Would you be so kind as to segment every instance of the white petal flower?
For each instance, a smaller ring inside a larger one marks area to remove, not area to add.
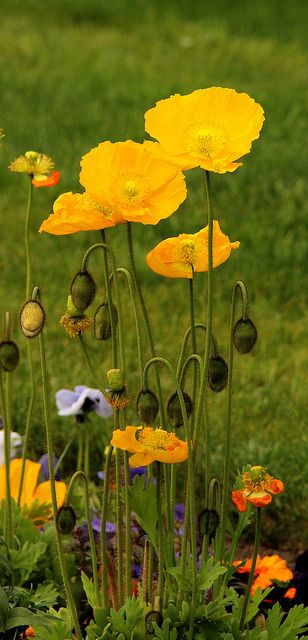
[[[90,411],[95,411],[100,417],[109,417],[112,413],[112,408],[100,390],[90,388],[81,385],[74,387],[74,392],[63,388],[56,393],[56,403],[59,415],[63,416],[74,415],[82,415],[87,413]]]
[[[10,447],[11,457],[12,458],[16,457],[17,450],[22,444],[22,440],[21,436],[17,432],[13,432],[11,431],[10,435],[11,439],[11,443]],[[4,447],[4,429],[0,430],[0,464],[4,464],[5,460]]]

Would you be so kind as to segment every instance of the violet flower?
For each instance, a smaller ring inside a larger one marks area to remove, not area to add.
[[[112,413],[112,408],[101,391],[97,389],[93,389],[83,385],[80,385],[75,387],[73,391],[66,389],[62,389],[57,392],[55,397],[59,415],[64,416],[76,415],[78,421],[83,422],[86,416],[89,412],[94,411],[101,417],[109,417]]]

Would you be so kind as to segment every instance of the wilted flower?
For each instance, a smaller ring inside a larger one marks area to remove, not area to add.
[[[77,309],[74,304],[72,300],[72,296],[69,294],[67,304],[67,312],[60,318],[60,323],[64,328],[67,333],[70,337],[76,337],[80,335],[90,327],[92,323],[92,319],[88,316],[82,311]]]
[[[32,179],[34,186],[52,186],[58,182],[60,177],[60,172],[51,172],[54,166],[54,162],[47,155],[33,151],[27,151],[24,155],[20,156],[9,165],[9,169],[14,172],[18,172],[27,173]],[[43,183],[39,185],[38,183]]]
[[[176,278],[192,278],[193,271],[200,272],[204,272],[208,271],[208,226],[193,234],[180,234],[179,236],[166,239],[161,242],[151,251],[147,255],[146,261],[148,266],[157,273],[164,276]],[[232,249],[238,248],[240,243],[238,241],[230,242],[229,237],[222,232],[218,220],[213,220],[213,268],[217,267],[228,259]]]
[[[10,431],[10,450],[11,458],[13,458],[17,455],[18,449],[22,444],[22,439],[20,435],[16,432]],[[4,464],[5,460],[4,447],[4,431],[2,427],[2,419],[0,415],[0,465]]]
[[[232,501],[240,512],[245,512],[247,508],[247,501],[258,507],[266,506],[271,503],[273,494],[281,494],[284,490],[284,486],[283,482],[270,476],[265,468],[261,466],[252,466],[248,465],[241,477],[242,488],[232,491]]]
[[[135,454],[129,458],[129,462],[130,466],[135,467],[144,466],[150,464],[154,461],[158,461],[168,463],[173,463],[185,461],[188,457],[188,452],[187,443],[179,439],[174,433],[166,431],[160,428],[144,427],[140,427],[127,426],[125,430],[118,429],[114,431],[111,444],[115,447]]]
[[[158,101],[155,107],[147,111],[145,115],[145,128],[148,133],[159,141],[164,152],[172,157],[181,169],[186,169],[199,166],[206,170],[221,173],[234,170],[243,163],[234,162],[250,151],[252,142],[259,137],[264,119],[263,108],[245,93],[237,93],[234,89],[217,87],[213,87],[205,89],[199,89],[187,95],[176,94],[167,99]]]
[[[75,386],[73,391],[66,389],[59,390],[56,394],[56,403],[59,415],[64,416],[76,415],[75,416],[85,417],[89,412],[94,411],[101,417],[109,417],[112,413],[112,408],[101,391],[98,389],[93,389],[83,385]]]

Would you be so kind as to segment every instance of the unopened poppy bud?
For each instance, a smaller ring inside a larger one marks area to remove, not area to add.
[[[98,308],[94,316],[94,335],[97,340],[106,340],[110,339],[112,331],[111,320],[110,314],[109,307],[107,303],[102,303]],[[115,325],[117,325],[118,319],[118,314],[115,305],[112,305],[113,310],[113,314],[115,322]]]
[[[218,356],[214,356],[209,358],[208,378],[209,386],[213,391],[218,392],[222,390],[226,387],[228,379],[228,367],[225,361],[222,357]]]
[[[169,399],[167,407],[167,411],[170,423],[173,428],[177,428],[181,427],[184,423],[180,402],[179,397],[177,393],[174,393]],[[182,392],[183,397],[187,415],[188,419],[192,412],[193,406],[191,398],[184,392]]]
[[[0,364],[4,371],[9,372],[14,371],[18,364],[19,360],[19,350],[15,342],[8,340],[0,342]]]
[[[107,385],[110,391],[117,391],[121,390],[124,386],[124,380],[123,375],[120,369],[111,369],[107,371]]]
[[[77,309],[84,311],[91,304],[94,299],[96,291],[96,285],[92,277],[89,272],[86,270],[77,273],[72,282],[71,286],[70,291],[72,298],[73,303]]]
[[[60,507],[56,515],[56,525],[59,532],[64,535],[72,532],[76,524],[76,513],[71,505],[64,506]]]
[[[28,300],[24,305],[21,310],[20,315],[20,323],[21,329],[24,335],[28,338],[32,338],[36,336],[40,333],[44,326],[45,318],[45,313],[41,304],[37,301],[33,300]]]
[[[245,354],[250,352],[254,346],[256,342],[257,338],[257,330],[253,322],[249,319],[240,318],[236,323],[233,330],[233,338],[234,344],[237,349],[241,354]]]
[[[155,421],[159,408],[159,404],[156,395],[149,389],[145,389],[140,391],[137,400],[137,414],[143,424],[150,425]]]
[[[199,531],[201,536],[208,535],[210,540],[214,537],[216,530],[219,524],[219,515],[215,509],[211,509],[205,508],[199,515],[198,521],[199,527]]]
[[[122,410],[129,404],[130,400],[129,396],[127,392],[127,386],[124,380],[123,375],[120,369],[112,369],[107,372],[107,384],[108,388],[106,391],[106,396],[109,403],[114,409]]]
[[[161,626],[163,622],[163,618],[162,614],[158,611],[151,611],[146,615],[145,620],[145,625],[147,633],[151,634],[155,634],[155,629],[153,623],[155,623],[159,626]]]

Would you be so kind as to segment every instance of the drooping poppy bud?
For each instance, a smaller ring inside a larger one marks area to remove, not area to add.
[[[162,614],[158,611],[153,610],[148,613],[145,618],[145,625],[147,633],[151,634],[155,634],[155,629],[153,623],[155,623],[159,626],[161,626],[163,622],[163,618]]]
[[[150,425],[155,421],[159,408],[158,400],[155,394],[149,389],[144,389],[140,391],[137,400],[137,414],[143,424]]]
[[[36,337],[40,333],[44,326],[45,318],[45,314],[44,310],[42,306],[38,301],[34,300],[28,300],[23,306],[20,313],[20,323],[21,329],[23,333],[27,338],[31,338]]]
[[[177,428],[181,427],[184,423],[180,402],[179,398],[178,393],[174,393],[169,399],[167,407],[167,411],[170,423],[173,428]],[[187,415],[188,419],[192,412],[193,406],[191,398],[184,392],[182,392],[185,406]]]
[[[209,358],[208,378],[209,386],[213,391],[218,392],[222,390],[226,387],[228,379],[228,367],[224,359],[220,356],[213,356]]]
[[[0,364],[4,371],[9,372],[14,371],[18,364],[19,360],[19,350],[16,343],[11,340],[5,340],[0,342]]]
[[[83,311],[91,304],[94,299],[96,292],[96,285],[93,278],[87,270],[85,270],[77,273],[74,278],[71,285],[70,290],[73,302],[76,308]]]
[[[94,335],[97,340],[106,340],[110,339],[112,331],[111,320],[110,314],[109,307],[107,303],[102,303],[98,308],[94,316]],[[118,319],[118,314],[115,305],[112,305],[113,310],[113,314],[115,322],[115,325],[117,325]]]
[[[64,535],[68,534],[72,532],[76,524],[76,513],[71,505],[65,505],[60,507],[56,515],[56,525],[59,532]]]
[[[198,522],[200,536],[208,535],[210,540],[214,538],[216,530],[219,524],[219,517],[218,513],[215,509],[211,509],[205,508],[199,515]]]
[[[233,338],[234,344],[237,349],[241,354],[245,354],[250,352],[254,346],[256,342],[257,338],[257,330],[253,322],[249,319],[240,318],[236,323],[233,330]]]

